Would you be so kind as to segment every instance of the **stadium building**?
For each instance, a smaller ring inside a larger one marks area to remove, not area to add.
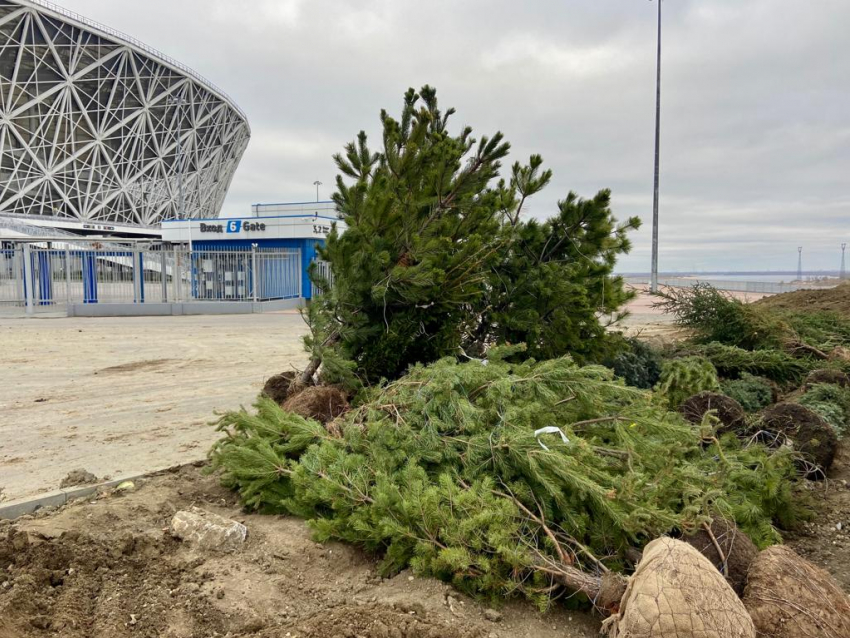
[[[159,236],[162,220],[218,217],[231,180],[251,135],[246,115],[227,94],[189,68],[133,38],[42,0],[0,0],[0,233],[7,236],[38,235],[46,232],[124,236]]]

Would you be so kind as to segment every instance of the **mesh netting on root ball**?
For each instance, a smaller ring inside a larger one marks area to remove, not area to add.
[[[842,371],[831,369],[813,370],[805,379],[805,387],[808,388],[816,384],[824,383],[838,385],[841,387],[850,387],[850,377]]]
[[[760,553],[753,562],[748,577],[748,582],[743,601],[758,631],[758,636],[766,638],[847,638],[850,634],[850,600],[835,580],[826,572],[807,561],[785,546],[774,546]]]
[[[751,564],[758,553],[758,549],[744,532],[738,529],[735,524],[724,519],[714,519],[710,525],[706,524],[694,534],[685,536],[681,539],[693,547],[714,564],[717,569],[721,572],[737,594],[742,596],[747,580],[747,574]]]
[[[345,394],[338,388],[331,386],[308,386],[290,397],[281,405],[283,409],[307,418],[311,418],[323,424],[327,424],[350,409],[349,404]]]
[[[717,433],[740,432],[746,427],[746,413],[738,402],[734,399],[725,395],[713,392],[705,391],[692,396],[685,400],[680,407],[680,411],[687,420],[695,424],[701,424],[706,413],[712,410],[719,422],[717,429]]]
[[[709,560],[688,544],[669,538],[659,538],[647,545],[643,557],[629,583],[621,603],[620,612],[609,619],[602,628],[610,638],[756,638],[755,628],[743,603]]]
[[[780,403],[767,408],[763,413],[760,427],[767,432],[782,435],[791,441],[795,450],[803,457],[800,466],[806,477],[812,479],[824,479],[836,455],[837,437],[832,427],[818,414],[802,405],[793,403]]]

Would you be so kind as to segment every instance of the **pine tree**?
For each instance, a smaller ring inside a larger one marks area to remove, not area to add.
[[[629,249],[626,233],[639,224],[636,218],[618,226],[610,210],[607,190],[588,201],[569,194],[554,219],[544,223],[521,220],[525,202],[550,183],[552,171],[543,169],[541,156],[532,155],[527,165],[513,164],[509,180],[499,179],[501,166],[511,147],[499,132],[476,141],[469,126],[452,135],[447,125],[455,109],[439,110],[435,89],[425,86],[419,93],[408,89],[399,120],[381,111],[383,133],[379,152],[372,151],[363,132],[334,159],[340,172],[333,200],[348,229],[343,233],[333,230],[322,252],[333,272],[333,287],[315,275],[317,284],[328,292],[314,302],[307,315],[312,331],[306,342],[313,359],[301,380],[307,383],[322,363],[325,379],[356,386],[399,377],[411,364],[432,362],[446,355],[479,354],[492,344],[527,341],[534,356],[556,356],[571,352],[583,359],[597,359],[602,348],[590,345],[591,337],[601,342],[604,330],[598,316],[614,312],[627,298],[620,279],[610,276],[617,255]]]

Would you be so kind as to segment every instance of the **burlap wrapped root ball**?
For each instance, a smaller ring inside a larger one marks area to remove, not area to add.
[[[785,546],[774,546],[760,553],[753,562],[748,577],[748,582],[743,601],[757,629],[759,638],[850,638],[850,600],[838,584],[828,573],[805,560]]]
[[[629,583],[620,605],[620,611],[605,622],[603,629],[610,638],[756,638],[755,628],[745,607],[727,582],[710,561],[687,543],[669,538],[658,538],[646,546],[643,557]]]

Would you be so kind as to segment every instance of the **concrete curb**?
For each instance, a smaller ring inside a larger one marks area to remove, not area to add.
[[[72,501],[90,496],[116,486],[126,481],[134,481],[153,477],[162,474],[176,471],[183,467],[196,465],[196,461],[142,474],[127,475],[111,480],[95,484],[75,487],[48,492],[35,497],[31,497],[14,501],[0,505],[0,520],[12,520],[33,513],[42,507],[60,507]]]

